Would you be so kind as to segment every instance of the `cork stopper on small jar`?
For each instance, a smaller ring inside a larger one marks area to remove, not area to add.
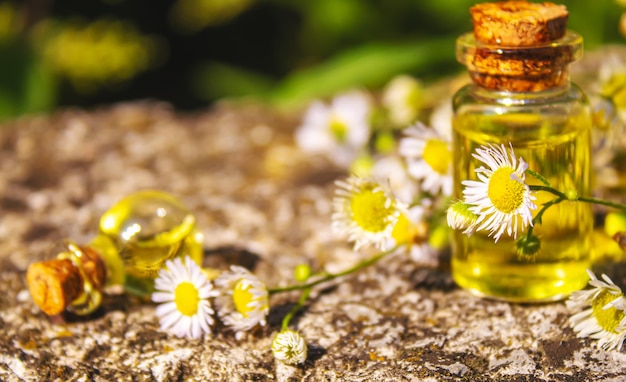
[[[106,280],[106,266],[98,253],[87,247],[79,246],[71,242],[66,242],[67,251],[62,253],[55,259],[34,263],[29,266],[26,276],[27,284],[33,300],[46,315],[56,315],[61,313],[66,309],[72,310],[79,314],[86,314],[91,312],[99,306],[101,297],[101,292]]]
[[[511,47],[541,45],[560,39],[565,35],[568,16],[568,12],[565,6],[547,2],[539,4],[526,1],[506,1],[502,2],[478,4],[470,8],[474,29],[474,35],[477,40],[485,44],[507,46]]]
[[[533,3],[526,1],[502,1],[475,5],[470,10],[474,26],[473,32],[461,36],[457,41],[457,59],[466,65],[475,84],[489,89],[505,91],[522,92],[540,91],[561,86],[569,81],[568,65],[582,55],[582,39],[574,33],[566,31],[568,12],[565,6],[551,3]]]

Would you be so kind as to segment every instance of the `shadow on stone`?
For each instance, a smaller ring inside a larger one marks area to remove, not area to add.
[[[205,249],[204,252],[203,262],[202,266],[217,269],[228,269],[232,265],[236,265],[241,266],[249,270],[254,270],[260,260],[260,256],[245,249],[232,246],[224,246],[226,247],[221,247],[209,249]]]
[[[410,277],[410,281],[413,285],[413,289],[419,288],[423,288],[443,291],[444,292],[449,292],[457,288],[449,272],[441,268],[417,268]]]
[[[316,362],[318,360],[327,353],[326,349],[317,345],[308,343],[308,352],[307,363],[311,362],[312,363]]]

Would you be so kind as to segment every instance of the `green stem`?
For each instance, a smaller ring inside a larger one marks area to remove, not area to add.
[[[291,320],[295,315],[304,305],[308,298],[310,294],[311,288],[307,288],[303,290],[298,302],[289,312],[283,319],[281,326],[282,330],[287,330]]]
[[[597,204],[617,209],[622,211],[626,211],[626,205],[595,198],[591,197],[579,197],[575,200],[587,203]]]
[[[551,187],[550,184],[547,179],[540,174],[532,170],[528,169],[527,168],[526,172],[534,177],[543,183],[545,186],[550,187]]]
[[[529,185],[529,189],[532,191],[545,191],[550,193],[563,199],[567,199],[567,198],[566,194],[553,188],[550,186],[533,185]]]
[[[577,199],[572,199],[572,201],[578,201],[592,204],[596,204],[605,206],[617,209],[622,211],[626,211],[626,205],[609,201],[604,200],[592,197],[579,196],[575,198]],[[561,199],[559,202],[563,200],[569,200],[566,194],[553,188],[549,186],[531,185],[528,187],[533,191],[545,191],[550,193],[558,197],[556,200]]]
[[[552,206],[561,202],[567,198],[559,197],[554,199],[553,199],[543,204],[541,209],[537,214],[532,220],[533,225],[530,225],[527,232],[528,238],[531,235],[535,224],[536,224],[541,221],[542,217],[546,210]]]
[[[400,246],[398,245],[389,250],[381,252],[367,259],[344,271],[337,273],[328,273],[316,280],[308,283],[283,287],[274,288],[268,289],[269,295],[284,292],[309,289],[320,284],[358,271],[376,263],[380,260],[396,250]]]

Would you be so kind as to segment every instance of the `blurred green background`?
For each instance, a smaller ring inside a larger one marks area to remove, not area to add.
[[[119,101],[148,98],[164,100],[183,110],[199,109],[223,98],[253,98],[278,106],[298,106],[316,97],[324,97],[352,87],[379,88],[397,73],[411,74],[427,82],[464,70],[454,59],[454,38],[471,29],[468,7],[480,1],[470,0],[108,0],[40,0],[0,1],[0,120],[70,105],[87,107]],[[569,26],[584,36],[586,49],[594,49],[603,44],[624,42],[618,27],[623,9],[613,0],[571,0],[555,2],[566,4],[570,12]]]

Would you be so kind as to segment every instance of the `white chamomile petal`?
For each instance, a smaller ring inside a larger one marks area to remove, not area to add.
[[[478,217],[476,214],[471,211],[472,206],[464,201],[457,201],[448,208],[446,212],[448,226],[457,230],[463,230],[463,234],[470,236],[473,234],[476,229],[476,224]]]
[[[180,337],[199,338],[206,333],[210,333],[210,327],[213,323],[213,312],[208,298],[216,296],[216,292],[212,290],[212,285],[201,271],[200,267],[190,258],[186,257],[184,261],[179,258],[167,261],[164,268],[159,271],[159,275],[155,281],[155,291],[152,295],[152,301],[161,304],[156,307],[155,312],[159,320],[161,330],[168,332]]]
[[[476,230],[487,230],[496,242],[504,234],[517,238],[518,231],[524,230],[526,226],[532,225],[532,210],[537,208],[533,201],[535,197],[531,192],[529,187],[525,182],[525,172],[528,166],[521,157],[517,160],[511,146],[509,152],[504,145],[496,146],[490,145],[477,148],[473,156],[489,167],[480,167],[475,170],[479,181],[471,180],[466,180],[461,183],[465,186],[463,193],[465,203],[472,205],[470,211],[477,215]]]
[[[335,232],[348,237],[348,240],[355,242],[354,249],[357,250],[366,245],[373,245],[380,249],[386,249],[392,234],[393,228],[401,212],[405,210],[405,205],[393,196],[386,185],[377,182],[373,180],[353,176],[344,181],[339,181],[335,183],[337,187],[333,201],[334,212],[332,216],[332,227]]]
[[[584,309],[569,318],[570,325],[580,338],[589,337],[598,341],[596,346],[606,350],[621,349],[626,335],[626,300],[620,288],[606,275],[602,275],[602,280],[600,280],[589,270],[590,280],[589,284],[593,289],[574,292],[565,303],[569,309]]]
[[[302,336],[298,332],[287,329],[278,333],[274,338],[272,342],[271,347],[274,357],[278,360],[289,365],[297,365],[305,362],[308,354],[308,347]]]
[[[258,325],[262,326],[266,324],[266,317],[269,312],[269,294],[265,284],[245,268],[238,266],[231,266],[230,271],[223,272],[215,281],[216,286],[220,288],[221,294],[216,301],[218,308],[218,313],[224,324],[230,327],[236,332],[248,331]]]
[[[338,95],[328,104],[318,101],[313,102],[309,107],[304,115],[303,122],[295,131],[295,140],[299,147],[306,152],[326,155],[336,164],[347,168],[351,163],[362,151],[369,140],[371,131],[369,119],[370,115],[371,103],[368,96],[363,92],[355,91]]]
[[[452,188],[452,155],[449,141],[443,137],[435,130],[419,122],[404,130],[406,136],[401,139],[399,147],[399,152],[406,159],[408,167],[408,173],[421,183],[421,188],[425,191],[435,194],[442,193],[445,195],[450,195]]]
[[[382,104],[387,110],[389,115],[389,119],[396,125],[404,127],[416,120],[423,103],[423,88],[421,82],[415,78],[407,75],[398,75],[391,80],[383,89],[382,100]]]

